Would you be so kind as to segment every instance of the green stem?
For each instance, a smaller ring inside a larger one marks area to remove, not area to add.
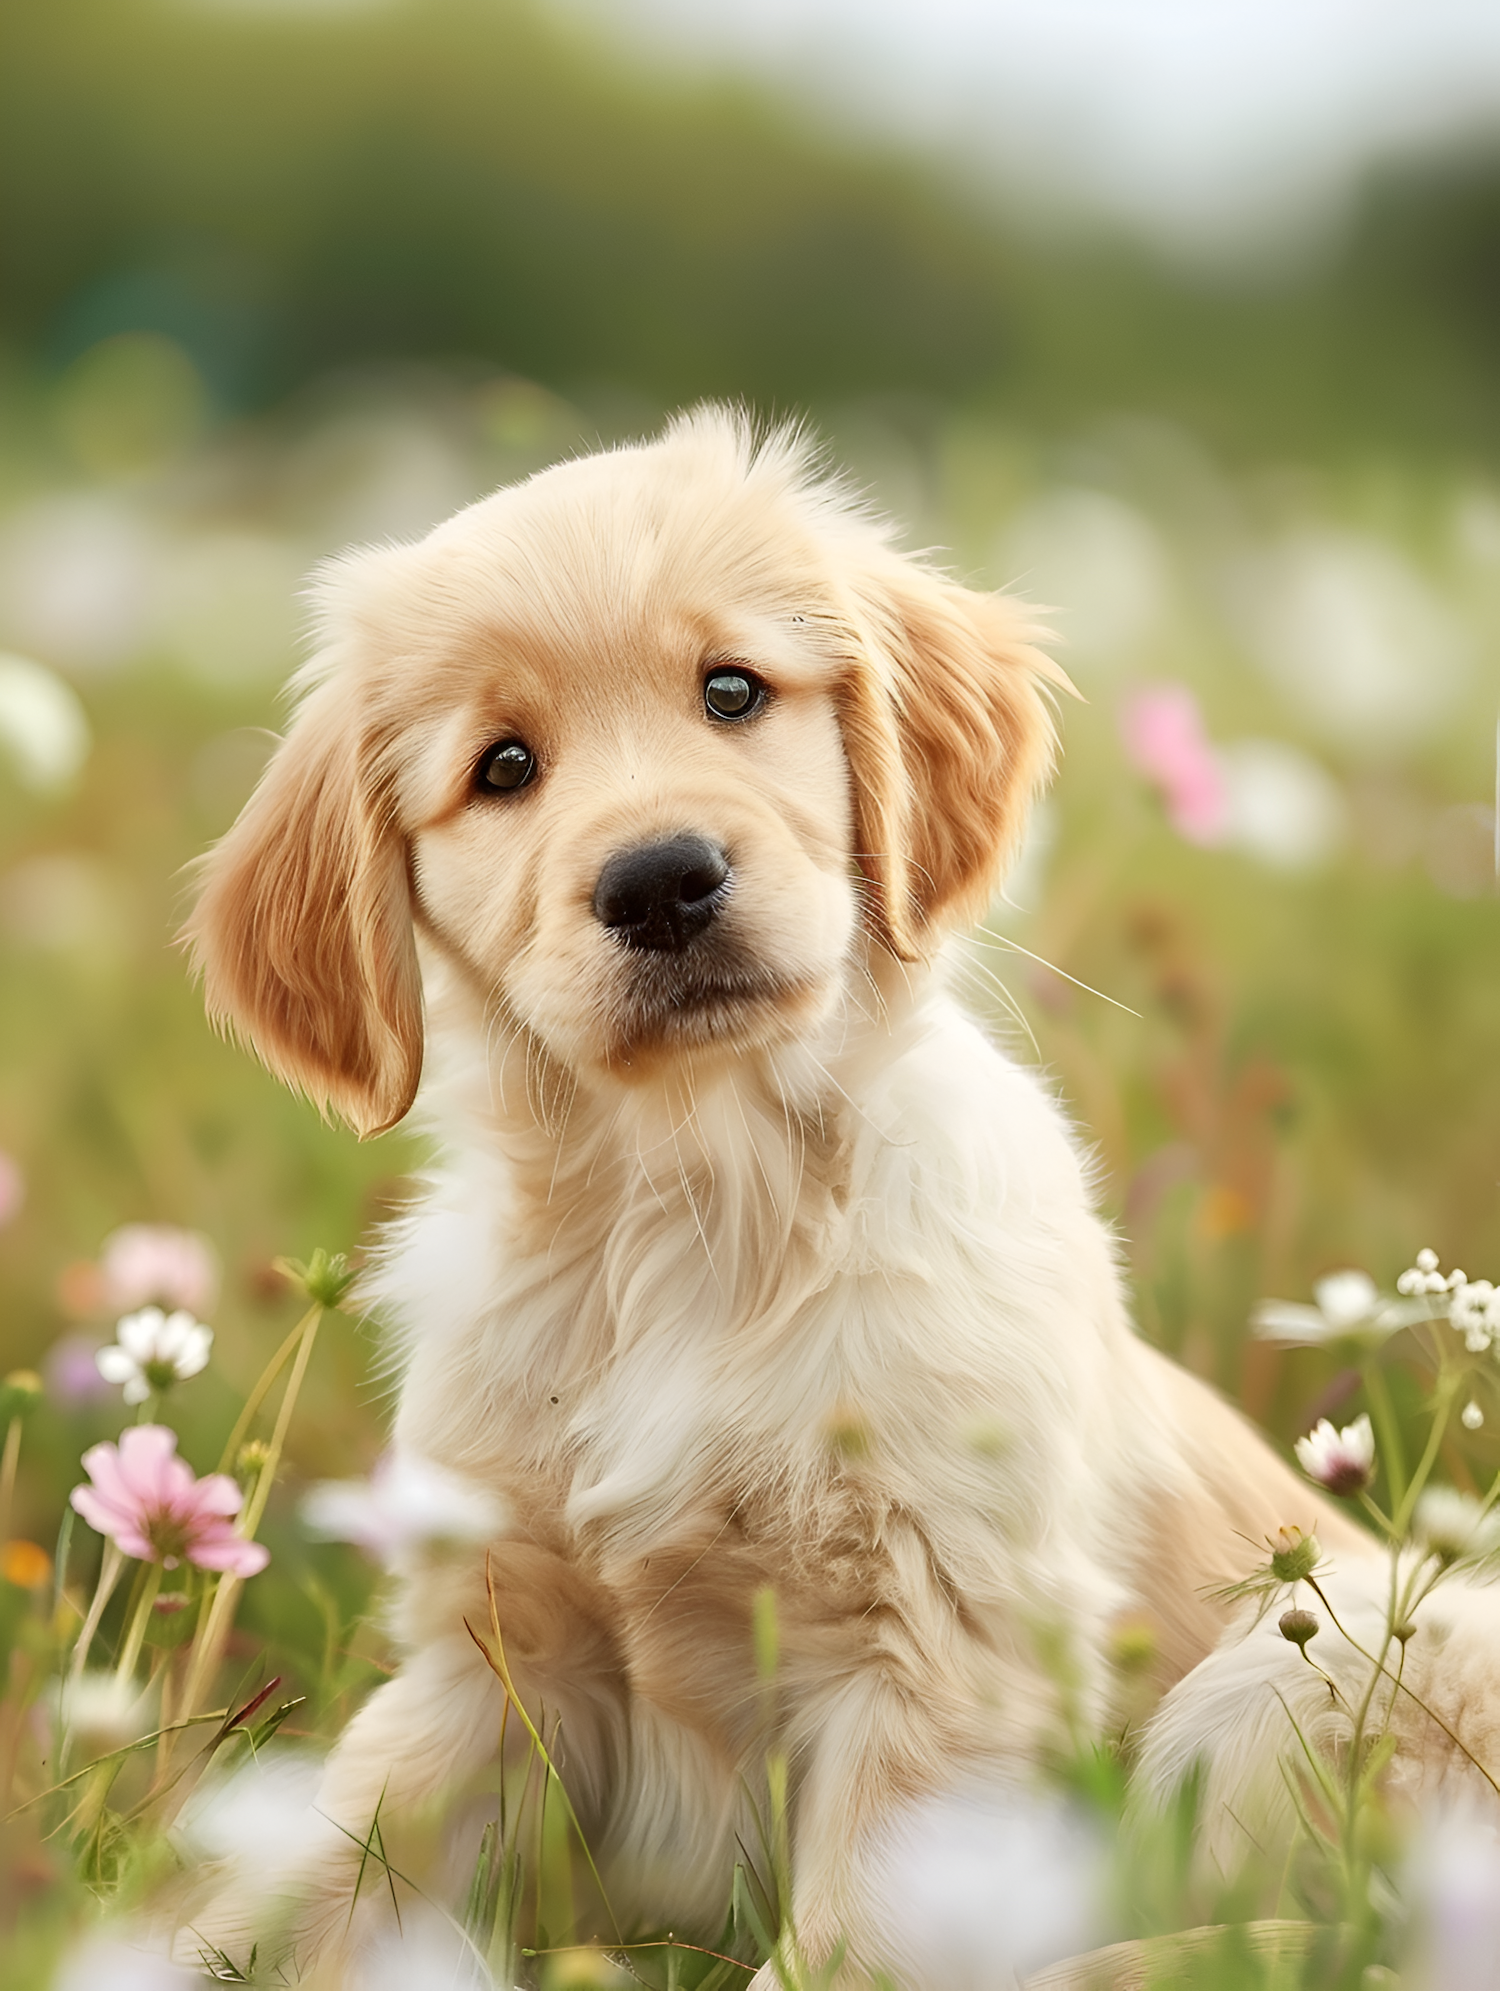
[[[145,1631],[161,1584],[162,1564],[154,1562],[145,1566],[145,1573],[125,1635],[116,1669],[116,1677],[123,1682],[132,1677],[144,1641]]]
[[[240,1536],[253,1540],[262,1516],[277,1472],[289,1425],[304,1380],[324,1308],[315,1301],[271,1362],[246,1409],[248,1414],[257,1408],[291,1348],[296,1347],[295,1361],[286,1385],[266,1458],[237,1524]],[[183,1694],[180,1715],[192,1716],[218,1665],[243,1579],[225,1570],[205,1597]],[[237,1448],[240,1433],[248,1427],[249,1415],[243,1413],[230,1442]]]
[[[124,1566],[124,1554],[113,1540],[107,1540],[94,1596],[75,1643],[71,1666],[71,1678],[75,1681],[82,1675],[98,1626]]]
[[[1451,1412],[1452,1404],[1461,1380],[1459,1372],[1448,1370],[1439,1373],[1434,1393],[1434,1406],[1427,1444],[1416,1471],[1394,1511],[1394,1523],[1397,1534],[1404,1537],[1408,1529],[1413,1509],[1436,1461]]]
[[[308,1316],[304,1315],[278,1348],[265,1368],[249,1395],[226,1444],[218,1466],[219,1472],[232,1472],[238,1453],[252,1422],[279,1373],[296,1348],[305,1328]]]
[[[23,1421],[19,1413],[10,1419],[0,1460],[0,1548],[9,1538]]]
[[[1405,1464],[1399,1424],[1384,1375],[1373,1358],[1364,1365],[1363,1381],[1378,1435],[1381,1455],[1385,1470],[1389,1504],[1393,1512],[1399,1510],[1405,1491]]]
[[[309,1363],[324,1310],[320,1303],[314,1302],[300,1324],[301,1340],[279,1410],[265,1462],[239,1524],[239,1532],[248,1539],[253,1538],[262,1516],[276,1475],[289,1426]]]

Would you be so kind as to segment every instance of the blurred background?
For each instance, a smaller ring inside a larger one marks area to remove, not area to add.
[[[1015,879],[958,972],[972,1001],[1050,1073],[1093,1143],[1147,1335],[1226,1387],[1287,1440],[1353,1388],[1327,1355],[1248,1341],[1249,1305],[1353,1264],[1388,1284],[1419,1248],[1500,1278],[1500,933],[1494,804],[1500,652],[1500,13],[1449,0],[57,0],[9,0],[0,59],[0,1368],[35,1365],[48,1380],[16,1494],[15,1532],[50,1544],[82,1445],[120,1425],[91,1353],[113,1331],[94,1261],[110,1231],[142,1220],[206,1233],[223,1264],[214,1365],[173,1400],[186,1455],[205,1469],[291,1312],[273,1257],[354,1247],[406,1193],[421,1152],[401,1133],[358,1146],[209,1034],[172,938],[191,858],[227,827],[265,759],[300,641],[302,576],[347,541],[414,536],[467,500],[569,452],[635,435],[704,394],[809,416],[859,481],[962,578],[1052,604],[1060,654],[1084,698],[1063,713],[1067,758]],[[367,1328],[325,1333],[242,1635],[311,1651],[363,1594],[353,1551],[300,1538],[296,1479],[368,1468],[383,1441]],[[1447,1461],[1460,1481],[1498,1456],[1484,1431]]]

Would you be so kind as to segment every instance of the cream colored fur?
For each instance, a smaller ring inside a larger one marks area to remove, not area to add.
[[[1017,610],[905,558],[787,434],[756,443],[741,420],[711,409],[676,422],[659,442],[562,465],[467,510],[419,544],[351,556],[322,581],[323,644],[288,739],[237,827],[210,860],[193,932],[211,1006],[289,1080],[369,1132],[415,1109],[439,1156],[417,1209],[387,1235],[366,1292],[395,1332],[402,1380],[395,1443],[494,1488],[514,1519],[490,1552],[508,1655],[527,1706],[560,1717],[565,1774],[615,1902],[634,1922],[714,1936],[771,1739],[793,1762],[793,1920],[810,1959],[846,1940],[853,1972],[905,1956],[903,1983],[923,1985],[919,1945],[890,1931],[879,1860],[900,1817],[951,1788],[1021,1789],[1049,1747],[1108,1719],[1110,1626],[1145,1615],[1157,1625],[1164,1687],[1214,1650],[1224,1615],[1204,1593],[1245,1573],[1278,1526],[1314,1526],[1344,1564],[1373,1555],[1218,1398],[1134,1338],[1081,1149],[1047,1088],[965,1019],[947,992],[942,940],[984,906],[1051,758],[1047,665]],[[354,1720],[330,1760],[322,1808],[353,1833],[445,1796],[496,1750],[502,1699],[464,1624],[487,1622],[484,1554],[409,1569],[395,1611],[407,1663]],[[642,962],[593,916],[593,884],[614,851],[685,830],[717,838],[734,864],[733,890],[705,948]],[[1275,1749],[1272,1682],[1306,1685],[1262,1625],[1176,1690],[1152,1746],[1163,1778],[1208,1747],[1224,1799]],[[342,1927],[358,1851],[330,1828],[325,1857],[299,1873],[308,1942]],[[704,670],[726,659],[749,665],[772,689],[761,716],[725,725],[703,709]],[[772,1736],[752,1657],[752,1599],[774,1589],[782,1641]],[[537,753],[539,777],[513,796],[475,792],[478,757],[509,736]]]

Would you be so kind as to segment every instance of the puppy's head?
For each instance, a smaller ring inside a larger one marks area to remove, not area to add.
[[[1053,734],[1040,682],[1060,675],[1032,648],[1013,604],[961,589],[891,550],[885,532],[809,468],[807,449],[788,432],[757,443],[743,420],[711,409],[677,421],[657,443],[560,465],[463,512],[415,546],[349,555],[321,579],[322,643],[291,730],[242,816],[210,857],[190,933],[213,1017],[245,1035],[273,1071],[368,1134],[390,1127],[411,1105],[422,1063],[422,1002],[414,928],[488,1004],[573,1069],[644,1073],[670,1058],[731,1055],[802,1032],[835,1001],[862,945],[917,961],[988,900],[1049,762]]]

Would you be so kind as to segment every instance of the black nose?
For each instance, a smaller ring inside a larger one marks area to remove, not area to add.
[[[685,834],[615,854],[599,875],[592,903],[595,916],[630,947],[658,951],[680,951],[711,924],[722,906],[731,872],[724,850],[703,836]]]

